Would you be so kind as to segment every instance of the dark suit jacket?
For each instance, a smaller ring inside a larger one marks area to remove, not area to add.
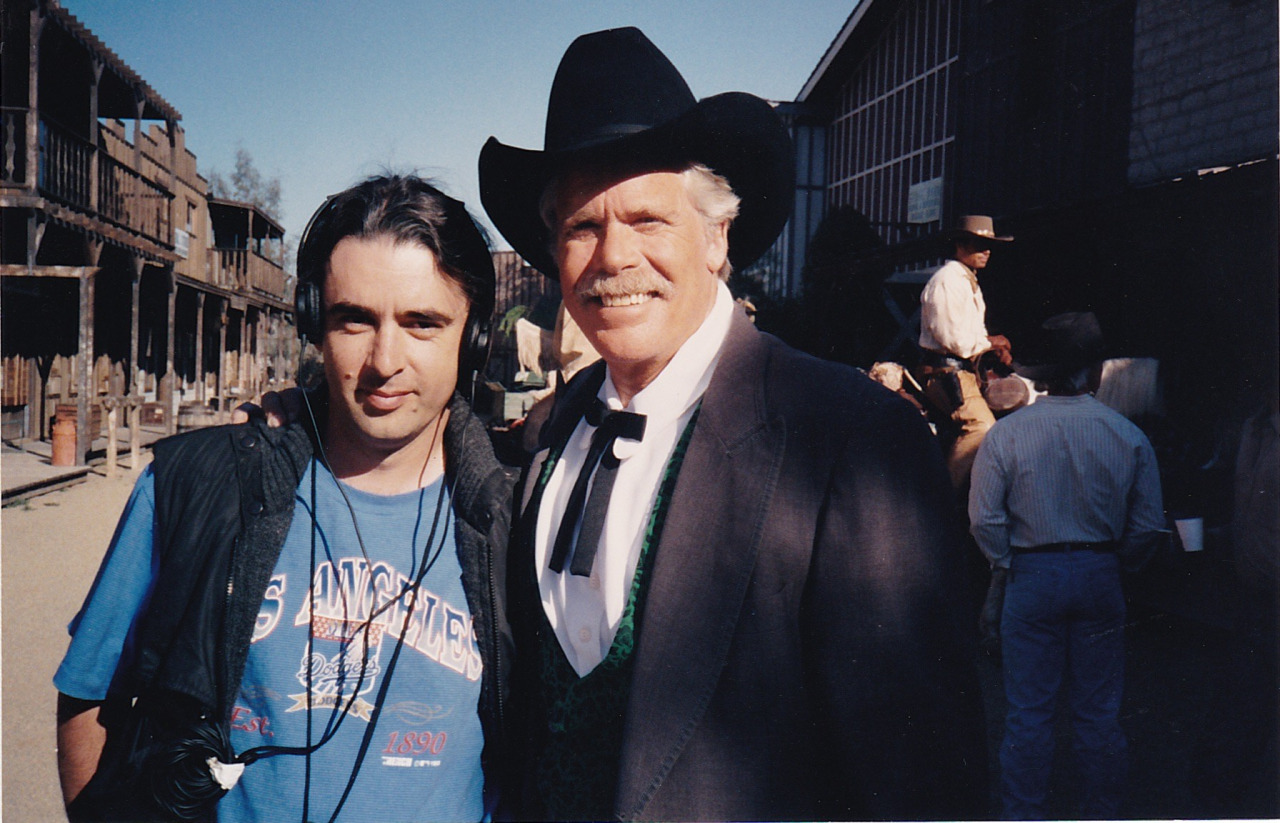
[[[737,315],[700,412],[655,557],[626,717],[614,812],[621,819],[711,820],[986,817],[984,728],[964,595],[964,564],[950,525],[949,485],[939,451],[918,411],[853,369],[800,354]],[[599,382],[589,371],[570,384],[552,417],[546,442],[572,428]],[[530,487],[547,454],[543,450],[527,473]],[[515,566],[533,562],[526,551],[511,557]]]

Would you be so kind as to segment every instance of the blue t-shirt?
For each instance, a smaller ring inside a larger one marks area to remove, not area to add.
[[[231,724],[231,742],[238,753],[260,746],[302,747],[319,742],[336,726],[331,738],[308,758],[300,755],[276,755],[253,762],[217,809],[221,820],[302,820],[305,793],[308,820],[329,820],[354,770],[355,782],[339,820],[480,820],[483,814],[482,733],[477,711],[482,665],[462,584],[448,494],[443,479],[423,490],[392,496],[375,495],[342,485],[313,461],[297,488],[294,520],[263,600]],[[104,698],[136,616],[153,581],[154,478],[148,469],[139,480],[87,601],[71,625],[72,643],[54,679],[59,692],[95,701]],[[381,707],[363,762],[356,768],[357,753],[379,703]],[[413,582],[425,564],[427,571],[413,598]]]

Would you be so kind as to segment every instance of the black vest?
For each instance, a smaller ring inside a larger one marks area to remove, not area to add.
[[[170,692],[189,696],[220,720],[230,717],[261,601],[293,517],[295,491],[313,451],[309,438],[300,426],[271,429],[261,424],[205,429],[155,444],[156,531],[154,542],[159,554],[159,576],[135,632],[136,658],[131,666],[123,666],[113,690],[139,695]]]

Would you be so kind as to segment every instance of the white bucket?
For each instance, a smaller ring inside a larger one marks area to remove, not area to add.
[[[1189,552],[1198,552],[1203,550],[1203,518],[1175,519],[1175,524],[1178,537],[1184,551]]]

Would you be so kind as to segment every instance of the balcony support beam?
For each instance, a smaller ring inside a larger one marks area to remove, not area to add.
[[[27,272],[29,276],[34,274],[38,252],[42,243],[47,223],[45,215],[41,211],[32,210],[29,214],[27,222],[28,235],[27,240]]]
[[[170,435],[177,433],[177,420],[176,405],[174,401],[176,380],[174,350],[175,346],[175,326],[177,283],[170,267],[167,285],[167,321],[165,374],[163,380],[164,413],[166,433]]]
[[[139,175],[143,175],[142,125],[146,104],[146,98],[145,93],[141,87],[135,86],[133,90],[135,113],[133,124],[133,160],[132,167]]]
[[[140,395],[142,384],[142,370],[139,365],[140,331],[140,285],[144,262],[143,258],[137,255],[130,255],[130,261],[132,265],[131,288],[130,345],[128,381],[124,391],[130,395]]]
[[[95,291],[99,260],[104,244],[99,238],[87,238],[86,249],[90,264],[79,269],[79,329],[78,354],[75,372],[76,392],[76,465],[86,465],[94,433],[90,432],[91,406],[96,397],[96,387],[92,378],[95,341]]]
[[[40,47],[41,35],[47,18],[43,15],[40,4],[34,4],[30,13],[30,31],[27,91],[26,146],[25,188],[32,193],[38,192],[39,180],[39,119],[35,114],[39,109],[39,81]]]
[[[226,343],[229,302],[223,299],[219,308],[219,338],[217,387],[218,407],[219,411],[225,410],[227,401],[226,390]]]
[[[100,145],[98,123],[100,84],[105,62],[95,56],[92,61],[91,70],[89,102],[89,121],[87,125],[88,142],[90,146],[89,159],[89,204],[96,214],[101,212],[101,206],[99,200],[99,163]]]
[[[196,400],[204,411],[206,404],[206,393],[204,362],[204,318],[206,293],[202,290],[196,289],[196,313],[195,356]]]

